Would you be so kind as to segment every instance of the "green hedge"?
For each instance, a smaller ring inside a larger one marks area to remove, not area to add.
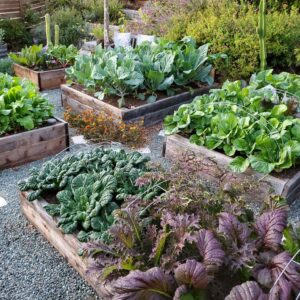
[[[229,64],[220,61],[217,67],[219,74],[221,73],[222,77],[232,79],[248,78],[250,74],[256,72],[259,66],[259,42],[257,32],[258,19],[257,10],[254,6],[248,4],[228,3],[228,2],[218,6],[213,5],[209,6],[204,10],[196,12],[191,16],[184,16],[180,15],[174,16],[165,37],[170,39],[177,40],[187,35],[192,36],[200,44],[211,43],[210,49],[212,53],[222,52],[227,54],[229,58]],[[280,11],[270,12],[267,16],[267,40],[268,66],[276,69],[287,70],[295,64],[295,50],[299,44],[300,38],[300,17],[297,9],[293,8],[290,12],[285,11],[279,12]]]

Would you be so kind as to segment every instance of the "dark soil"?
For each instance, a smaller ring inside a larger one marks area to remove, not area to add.
[[[147,94],[145,100],[141,100],[135,97],[135,95],[129,95],[125,97],[125,106],[124,108],[130,109],[142,106],[146,104],[147,104],[146,98],[151,95]],[[189,87],[179,88],[174,89],[175,93],[175,95],[174,96],[179,94],[182,93],[205,87],[207,87],[207,85],[203,85],[199,84],[198,85],[194,84]],[[118,100],[121,97],[109,95],[111,96],[106,96],[103,100],[104,102],[113,106],[119,108],[118,104]],[[72,88],[73,88],[79,91],[87,94],[92,97],[95,97],[93,92],[87,91],[82,85],[76,84],[72,84]],[[156,102],[157,101],[163,100],[169,97],[165,92],[156,92],[157,98]],[[138,91],[142,93],[147,91]]]

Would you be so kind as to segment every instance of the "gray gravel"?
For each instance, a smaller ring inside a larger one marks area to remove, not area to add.
[[[26,299],[35,300],[62,299],[66,300],[71,299],[89,300],[98,299],[95,293],[58,253],[27,221],[20,212],[17,184],[18,181],[27,177],[29,168],[41,166],[43,162],[50,158],[46,158],[17,168],[0,171],[0,197],[2,197],[7,201],[7,205],[0,208],[0,300],[21,300]],[[151,139],[150,144],[145,146],[142,150],[147,153],[148,147],[151,151],[150,156],[154,161],[165,163],[161,157],[162,146],[164,138],[159,135],[154,135]],[[60,90],[53,90],[45,93],[47,98],[55,105],[56,116],[62,117],[63,111],[60,101]],[[292,204],[290,215],[290,219],[293,223],[300,224],[300,203],[297,201]],[[71,151],[72,152],[93,147],[92,145],[73,145]],[[71,136],[75,134],[74,129],[70,131]]]

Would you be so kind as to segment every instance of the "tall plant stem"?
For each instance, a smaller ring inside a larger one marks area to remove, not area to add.
[[[104,2],[104,46],[105,48],[109,47],[109,10],[108,1],[110,0],[103,0]]]
[[[266,46],[265,42],[266,30],[265,18],[266,12],[266,0],[260,0],[259,9],[259,26],[258,30],[260,46],[260,67],[261,71],[265,70],[267,65],[267,61]]]

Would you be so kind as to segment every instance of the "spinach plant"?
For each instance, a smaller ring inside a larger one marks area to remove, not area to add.
[[[56,193],[57,203],[47,205],[45,208],[50,215],[59,216],[60,220],[58,225],[64,233],[71,233],[78,232],[77,236],[80,241],[86,241],[90,239],[100,239],[104,240],[108,238],[107,229],[113,224],[114,220],[112,213],[115,209],[119,208],[125,198],[131,195],[141,195],[145,198],[151,199],[160,191],[154,189],[144,190],[135,185],[135,179],[151,169],[146,165],[150,158],[142,156],[139,152],[126,153],[122,150],[120,151],[98,148],[91,151],[68,156],[62,159],[56,159],[45,163],[41,169],[31,169],[29,178],[18,183],[21,191],[30,191],[27,198],[31,201],[37,199],[46,192],[52,191]]]

